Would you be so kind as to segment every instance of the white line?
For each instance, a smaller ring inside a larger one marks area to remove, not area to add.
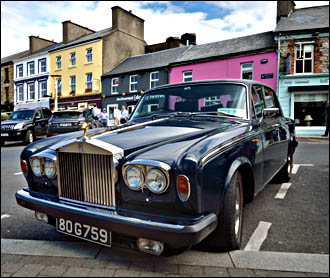
[[[7,218],[9,218],[11,216],[7,214],[3,214],[2,216],[1,214],[1,220]]]
[[[253,233],[246,246],[244,249],[244,251],[256,251],[260,250],[261,246],[266,238],[267,238],[268,231],[272,223],[260,221],[256,229]]]
[[[280,188],[278,193],[276,194],[275,198],[278,199],[284,199],[285,196],[287,192],[291,185],[291,183],[283,183]]]
[[[14,173],[14,175],[20,175],[24,173],[21,172],[16,172],[18,173]]]
[[[293,174],[297,174],[298,170],[300,166],[306,166],[306,167],[310,166],[314,166],[314,164],[293,164],[292,173]]]

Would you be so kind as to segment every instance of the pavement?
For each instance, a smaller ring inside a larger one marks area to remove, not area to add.
[[[329,277],[329,255],[319,254],[288,253],[260,251],[247,251],[239,250],[222,253],[216,253],[194,250],[189,250],[182,254],[170,257],[154,256],[134,250],[116,246],[109,248],[86,242],[71,242],[1,239],[1,277],[110,277],[188,277],[192,276],[217,277]]]

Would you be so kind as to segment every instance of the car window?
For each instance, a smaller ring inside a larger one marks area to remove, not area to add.
[[[16,111],[12,112],[7,119],[8,120],[30,120],[32,119],[34,114],[34,110],[20,110]]]
[[[276,107],[274,95],[274,92],[270,89],[266,87],[264,87],[264,89],[266,105],[267,108],[274,108]],[[277,108],[279,108],[278,106]]]
[[[262,117],[262,112],[264,108],[264,105],[262,87],[260,86],[256,85],[252,87],[252,99],[255,109],[257,119]]]
[[[53,114],[53,118],[56,119],[78,119],[82,113],[78,112],[69,111],[65,112],[54,112]]]
[[[42,109],[44,118],[47,119],[49,119],[51,117],[52,113],[49,109]]]
[[[43,115],[41,110],[36,110],[35,114],[35,118],[39,117],[41,120],[43,117]]]

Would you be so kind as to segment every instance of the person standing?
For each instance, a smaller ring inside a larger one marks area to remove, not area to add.
[[[327,102],[326,115],[326,129],[324,135],[321,136],[329,136],[329,101]]]
[[[118,108],[118,106],[117,104],[114,108],[114,117],[115,125],[120,125],[121,116],[121,112]]]
[[[92,112],[93,117],[96,121],[98,119],[101,112],[99,108],[98,109],[97,104],[93,107]]]
[[[106,108],[104,108],[102,114],[101,112],[99,116],[99,120],[100,120],[103,127],[107,127],[108,115],[106,111]]]
[[[121,115],[121,124],[126,123],[126,122],[128,119],[128,112],[125,107],[126,106],[122,106]]]

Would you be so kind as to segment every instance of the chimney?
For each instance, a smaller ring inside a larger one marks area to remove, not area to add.
[[[87,28],[71,22],[69,19],[68,21],[66,21],[62,22],[62,25],[63,43],[66,44],[70,42],[80,38],[83,36],[94,33],[96,32]]]
[[[281,17],[288,17],[294,9],[295,5],[294,1],[277,1],[277,12],[276,23],[278,23]]]
[[[194,33],[186,33],[182,35],[180,40],[183,45],[196,45],[196,34]]]
[[[33,53],[38,51],[42,49],[51,45],[56,44],[56,42],[47,40],[42,38],[39,38],[39,36],[29,36],[29,47],[30,53]]]
[[[129,34],[141,40],[144,40],[144,20],[136,16],[130,10],[129,12],[125,10],[118,6],[114,6],[113,8],[112,6],[112,30],[114,31],[118,30]]]

